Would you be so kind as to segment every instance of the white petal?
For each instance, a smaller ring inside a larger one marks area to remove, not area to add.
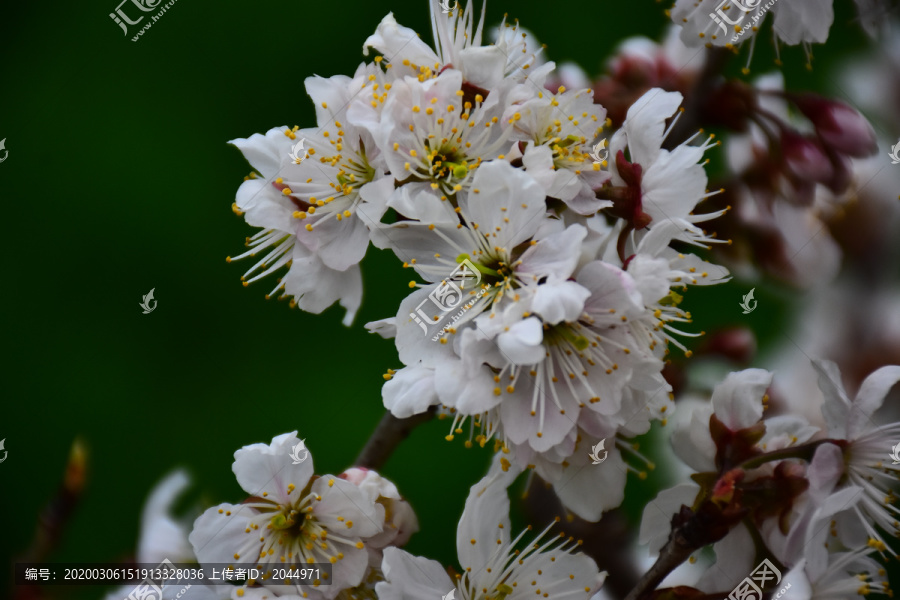
[[[497,454],[487,475],[472,487],[466,501],[464,510],[458,525],[456,542],[458,556],[462,569],[470,568],[475,572],[485,566],[498,545],[497,540],[508,543],[510,538],[509,503],[508,488],[520,472],[512,468],[504,472],[499,459],[501,455]]]
[[[789,2],[776,2],[772,9],[775,14],[773,29],[777,36],[788,45],[797,45],[801,43],[823,43],[827,40],[829,30],[834,20],[833,0],[805,0],[801,3]]]
[[[572,281],[562,281],[562,282],[540,285],[535,293],[532,304],[532,310],[541,316],[544,322],[554,325],[564,321],[569,322],[574,322],[583,314],[585,301],[592,294],[589,290]]]
[[[202,564],[213,563],[231,563],[235,560],[234,555],[240,549],[247,545],[249,535],[259,535],[246,533],[250,517],[255,514],[254,510],[243,506],[223,503],[208,509],[195,520],[189,539],[198,562]]]
[[[689,466],[697,472],[715,471],[715,464],[716,446],[709,433],[709,419],[712,413],[708,405],[695,408],[690,414],[690,423],[677,423],[672,433],[670,440],[676,455]],[[679,407],[679,413],[683,413],[688,407]]]
[[[871,417],[882,405],[887,394],[892,387],[900,381],[900,366],[883,366],[872,373],[863,381],[851,408],[848,423],[848,433],[851,439],[855,439],[868,429],[874,427]]]
[[[712,403],[716,416],[725,426],[734,431],[750,427],[755,424],[762,418],[763,410],[762,398],[771,384],[773,376],[770,372],[760,369],[747,369],[743,371],[731,373],[714,390],[712,397]]]
[[[430,47],[418,37],[417,33],[411,29],[398,24],[392,13],[388,13],[377,27],[376,32],[365,40],[363,48],[364,55],[368,56],[369,47],[373,47],[377,51],[384,55],[389,62],[395,61],[401,62],[404,58],[417,65],[432,67],[435,62],[439,62],[438,57]]]
[[[322,499],[313,503],[313,515],[328,531],[349,539],[366,538],[381,532],[384,525],[384,507],[378,504],[358,487],[352,483],[338,477],[326,475],[314,481],[310,491]]]
[[[395,372],[390,380],[385,383],[382,389],[384,405],[396,418],[405,418],[425,412],[431,406],[439,403],[434,384],[434,369],[418,366],[409,366]]]
[[[630,154],[630,162],[641,164],[645,170],[656,160],[662,146],[665,129],[665,121],[673,115],[681,104],[683,97],[679,92],[666,92],[659,88],[651,88],[628,109],[623,127],[626,132]]]
[[[593,522],[599,521],[603,513],[619,506],[624,499],[627,469],[619,451],[613,444],[608,451],[607,459],[599,465],[593,465],[586,457],[584,463],[580,465],[573,463],[564,469],[561,479],[554,483],[554,490],[564,507],[583,519]],[[588,450],[580,443],[575,450],[583,453]]]
[[[167,476],[153,489],[144,506],[141,518],[141,529],[137,552],[137,562],[158,564],[167,558],[174,562],[189,562],[193,560],[193,551],[188,539],[188,529],[186,525],[175,520],[170,512],[176,500],[190,484],[190,479],[185,470],[177,470]]]
[[[384,550],[384,556],[381,568],[386,581],[376,583],[376,592],[379,600],[419,600],[423,598],[434,598],[447,594],[455,586],[440,563],[425,558],[417,557],[397,548],[389,547]]]
[[[539,227],[546,208],[544,200],[545,196],[543,190],[530,175],[504,161],[492,161],[481,164],[472,180],[472,192],[460,201],[463,213],[474,224],[478,224],[481,232],[490,236],[491,243],[511,251],[516,246],[532,237]],[[480,190],[475,194],[474,189]]]
[[[692,506],[700,489],[698,485],[691,483],[683,483],[671,488],[661,491],[656,498],[648,503],[643,512],[638,543],[642,544],[649,544],[649,548],[652,554],[657,554],[667,541],[671,530],[671,523],[673,516],[679,513],[682,505]]]
[[[824,360],[813,360],[812,365],[818,374],[818,385],[824,397],[824,402],[822,406],[822,413],[828,426],[830,436],[843,439],[847,437],[847,427],[851,405],[843,386],[839,369],[833,362]]]
[[[497,343],[504,356],[509,362],[519,365],[532,365],[542,360],[545,356],[546,351],[542,345],[543,331],[541,321],[534,317],[530,317],[511,326],[508,330],[497,337]]]
[[[265,492],[272,498],[286,504],[290,501],[286,491],[290,483],[300,490],[304,488],[314,472],[313,462],[311,452],[307,459],[298,464],[293,464],[292,449],[300,440],[296,431],[274,437],[271,444],[258,443],[246,446],[235,452],[235,459],[232,469],[241,487],[251,496],[261,496]]]
[[[523,277],[530,275],[535,281],[543,277],[551,277],[557,279],[567,279],[572,275],[580,257],[581,244],[587,234],[587,229],[580,224],[573,224],[564,230],[544,237],[524,252],[520,258],[520,263],[516,268],[516,273]]]

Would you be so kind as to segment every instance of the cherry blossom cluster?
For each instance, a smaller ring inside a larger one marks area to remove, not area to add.
[[[247,250],[229,261],[252,258],[243,285],[280,274],[269,294],[313,314],[339,303],[350,326],[364,297],[360,266],[370,246],[390,251],[410,274],[410,291],[395,311],[365,328],[395,343],[398,363],[385,365],[383,404],[397,420],[433,412],[448,425],[445,439],[495,450],[489,473],[472,487],[457,528],[458,571],[400,549],[419,524],[395,485],[373,471],[354,467],[337,476],[314,474],[312,459],[292,463],[296,431],[236,451],[233,470],[248,499],[207,509],[177,543],[201,564],[249,560],[267,567],[332,563],[331,581],[290,585],[265,578],[208,597],[335,599],[444,597],[452,589],[464,600],[572,597],[588,599],[599,591],[606,574],[552,523],[539,534],[511,533],[508,489],[522,471],[549,484],[571,518],[594,522],[623,502],[628,472],[644,477],[653,466],[628,440],[667,423],[676,406],[672,375],[663,376],[673,354],[691,357],[685,339],[701,335],[684,306],[692,287],[728,282],[730,270],[708,259],[721,256],[740,269],[747,260],[744,235],[754,222],[780,239],[806,245],[813,207],[839,205],[854,188],[854,161],[873,154],[877,138],[865,118],[845,104],[785,91],[774,77],[748,84],[716,80],[705,98],[683,100],[702,74],[684,43],[716,29],[713,1],[677,3],[671,14],[676,23],[663,47],[646,40],[627,40],[593,91],[577,67],[556,68],[526,30],[505,18],[489,44],[484,12],[429,0],[434,47],[388,14],[361,46],[366,58],[352,76],[308,77],[304,86],[316,109],[315,126],[278,127],[233,142],[254,169],[239,188],[233,210],[259,231],[246,240]],[[663,492],[645,511],[640,538],[654,550],[678,554],[715,545],[719,565],[698,582],[695,589],[718,597],[763,557],[785,568],[793,590],[807,590],[807,597],[842,597],[843,592],[889,592],[871,552],[894,553],[883,535],[896,533],[895,470],[882,460],[900,424],[874,425],[873,413],[900,375],[899,366],[876,370],[850,402],[833,363],[818,361],[827,433],[798,416],[763,417],[773,374],[756,368],[731,374],[713,391],[711,405],[683,417],[671,437],[677,456],[693,469],[692,481]],[[779,37],[788,44],[821,41],[830,25],[830,2],[780,2],[769,3]],[[709,184],[707,152],[720,143],[684,116],[689,110],[737,134],[728,141],[728,190]],[[806,264],[789,254],[762,266],[797,282],[833,275],[839,255],[822,251]],[[603,468],[592,468],[596,450],[608,439]]]

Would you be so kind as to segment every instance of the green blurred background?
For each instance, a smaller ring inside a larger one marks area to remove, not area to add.
[[[4,554],[19,554],[31,543],[40,510],[59,485],[72,441],[81,436],[89,450],[88,486],[52,561],[113,561],[134,553],[141,504],[152,486],[174,467],[185,466],[195,478],[194,499],[202,502],[237,501],[243,496],[230,470],[234,450],[297,428],[312,452],[318,472],[338,473],[350,465],[383,413],[380,390],[386,368],[400,366],[392,342],[366,333],[363,323],[395,314],[409,278],[392,255],[372,249],[363,266],[365,301],[352,328],[341,326],[342,308],[312,316],[263,298],[273,280],[242,288],[239,277],[250,264],[226,264],[225,257],[239,253],[252,230],[230,211],[235,192],[250,168],[227,140],[278,126],[314,125],[314,111],[302,84],[309,75],[351,74],[362,59],[361,44],[388,11],[430,41],[427,2],[179,1],[135,43],[108,16],[119,0],[89,2],[6,2],[0,5],[0,33],[5,57],[0,63],[0,134],[10,155],[0,166],[0,190],[9,237],[2,258],[5,288],[1,297],[6,351],[0,432],[10,455],[0,466],[0,537]],[[455,525],[470,485],[479,478],[490,453],[443,440],[448,423],[434,421],[416,430],[383,469],[416,508],[423,529],[409,544],[410,551],[455,565]],[[548,58],[575,61],[596,75],[616,44],[629,35],[659,36],[666,23],[663,4],[648,0],[625,3],[603,0],[566,6],[547,1],[490,2],[487,21],[495,25],[507,11],[548,45]],[[790,87],[826,90],[826,72],[863,41],[847,1],[841,0],[830,44],[816,48],[816,68],[809,73],[801,49],[782,51]],[[748,286],[735,282],[689,294],[687,307],[698,317],[696,330],[737,323],[735,303]],[[792,296],[778,286],[762,287],[756,295],[768,313],[750,321],[765,348],[789,315]],[[656,472],[643,486],[630,485],[629,512],[636,516],[651,491],[669,482],[665,473]],[[759,43],[753,63],[754,76],[772,66],[771,44]],[[145,316],[137,304],[154,287],[158,309]],[[78,588],[63,597],[100,597],[99,588]],[[731,65],[738,74],[746,53]]]

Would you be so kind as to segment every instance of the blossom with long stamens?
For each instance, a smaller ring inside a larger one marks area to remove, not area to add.
[[[607,125],[605,109],[594,103],[591,89],[568,90],[561,85],[556,95],[543,90],[534,98],[508,108],[504,117],[514,128],[515,137],[527,143],[521,158],[524,167],[543,187],[547,196],[564,201],[571,208],[580,214],[591,215],[603,208],[614,205],[611,201],[598,199],[594,191],[609,179],[609,174],[602,169],[606,161],[596,163],[591,156],[593,142]]]
[[[506,108],[508,86],[494,91],[487,97],[481,94],[466,95],[461,71],[449,68],[439,75],[422,82],[409,78],[397,79],[389,90],[379,119],[359,123],[368,128],[394,178],[403,184],[396,189],[386,204],[407,218],[428,222],[454,222],[455,194],[470,187],[476,171],[483,162],[499,157],[510,145],[511,126],[500,120]]]
[[[682,95],[677,92],[666,92],[657,87],[647,92],[629,108],[625,121],[610,142],[610,183],[597,191],[597,198],[609,200],[615,205],[606,212],[624,220],[631,229],[653,228],[664,221],[670,221],[682,228],[676,239],[700,246],[717,241],[707,235],[697,224],[724,215],[724,210],[700,214],[693,213],[699,202],[720,192],[707,193],[707,178],[704,168],[703,156],[706,150],[717,145],[712,136],[700,146],[690,145],[699,132],[670,151],[662,148],[665,141],[678,119]],[[667,129],[666,119],[675,116]],[[628,157],[623,153],[627,147]]]
[[[890,464],[889,451],[900,439],[900,423],[876,424],[872,419],[874,414],[881,406],[891,387],[900,382],[900,366],[884,366],[873,372],[864,380],[852,402],[844,389],[838,367],[830,361],[814,360],[813,365],[818,374],[819,384],[825,399],[822,412],[828,426],[828,437],[838,440],[843,450],[844,476],[841,483],[848,486],[857,486],[862,489],[862,497],[852,512],[854,519],[844,519],[839,530],[849,546],[855,547],[866,540],[859,538],[863,530],[868,537],[868,544],[879,551],[898,555],[885,541],[874,525],[896,535],[900,534],[899,508],[895,507],[897,482],[900,465]]]
[[[275,436],[270,444],[253,444],[235,452],[234,472],[241,486],[251,497],[242,504],[224,503],[209,509],[197,519],[189,538],[199,563],[255,563],[265,570],[277,566],[303,566],[309,563],[329,562],[335,565],[330,585],[321,585],[321,580],[310,584],[277,585],[278,595],[293,594],[318,598],[333,598],[342,591],[359,585],[367,573],[369,559],[366,544],[385,530],[385,506],[371,494],[343,478],[329,475],[315,477],[312,456],[296,465],[290,450],[299,442],[296,432]]]
[[[449,66],[461,72],[471,92],[481,91],[485,95],[505,79],[519,82],[528,79],[536,89],[542,87],[544,80],[555,65],[551,62],[541,63],[538,59],[542,47],[533,52],[529,51],[526,32],[519,35],[518,24],[508,25],[504,16],[497,42],[491,45],[482,45],[486,2],[482,6],[481,14],[476,26],[474,11],[471,3],[464,8],[442,13],[439,0],[430,0],[432,31],[435,42],[434,50],[418,38],[417,32],[398,24],[391,12],[385,16],[374,34],[365,41],[363,51],[367,55],[370,47],[390,57],[398,77],[409,75],[425,80]]]
[[[510,531],[508,487],[519,473],[512,469],[501,470],[500,461],[495,460],[487,476],[472,487],[457,529],[456,547],[461,570],[453,581],[439,563],[392,548],[386,549],[382,566],[385,581],[375,585],[380,600],[396,600],[444,595],[455,589],[459,600],[499,599],[520,600],[537,596],[547,598],[589,598],[600,589],[607,573],[599,572],[593,559],[575,551],[581,543],[560,533],[558,537],[549,535],[554,522],[521,549],[516,548],[522,542],[530,527],[513,538]]]
[[[234,208],[236,213],[244,215],[247,222],[263,229],[247,241],[248,250],[230,261],[264,254],[243,276],[245,286],[287,266],[287,272],[267,297],[280,292],[282,297],[293,296],[291,304],[309,312],[319,313],[337,300],[347,309],[345,324],[350,324],[361,301],[362,287],[358,264],[365,254],[369,243],[367,223],[380,221],[393,188],[393,179],[385,176],[385,166],[379,150],[365,127],[356,127],[349,120],[348,111],[353,100],[372,91],[378,96],[387,84],[383,70],[376,64],[360,65],[354,77],[306,78],[306,90],[315,104],[319,127],[314,129],[274,128],[266,133],[232,141],[256,170],[239,188]],[[357,111],[356,118],[365,124],[378,110]],[[302,143],[305,157],[292,158],[295,147]]]
[[[472,180],[470,192],[459,196],[457,211],[449,210],[454,219],[453,223],[404,221],[372,230],[372,240],[376,246],[389,248],[430,283],[417,289],[401,303],[396,322],[397,345],[401,360],[406,364],[413,364],[420,359],[428,361],[467,323],[489,308],[498,309],[521,294],[522,289],[548,279],[564,279],[572,273],[578,260],[578,246],[586,232],[579,224],[540,239],[534,239],[546,222],[544,193],[532,177],[502,161],[491,161],[478,168]],[[455,282],[462,297],[472,304],[446,334],[440,327],[446,320],[433,296],[447,287],[447,281],[461,265],[478,273],[466,273],[465,279]],[[437,334],[442,344],[436,344],[431,340]]]

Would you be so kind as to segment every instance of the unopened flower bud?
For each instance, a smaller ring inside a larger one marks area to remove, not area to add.
[[[790,130],[782,130],[781,144],[785,165],[791,174],[803,181],[810,182],[826,183],[830,182],[833,176],[833,168],[831,162],[824,149],[818,143]]]
[[[867,157],[877,152],[877,141],[875,131],[865,117],[856,110],[846,104],[812,95],[804,95],[793,98],[796,105],[813,124],[825,144],[840,153],[855,157]]]

